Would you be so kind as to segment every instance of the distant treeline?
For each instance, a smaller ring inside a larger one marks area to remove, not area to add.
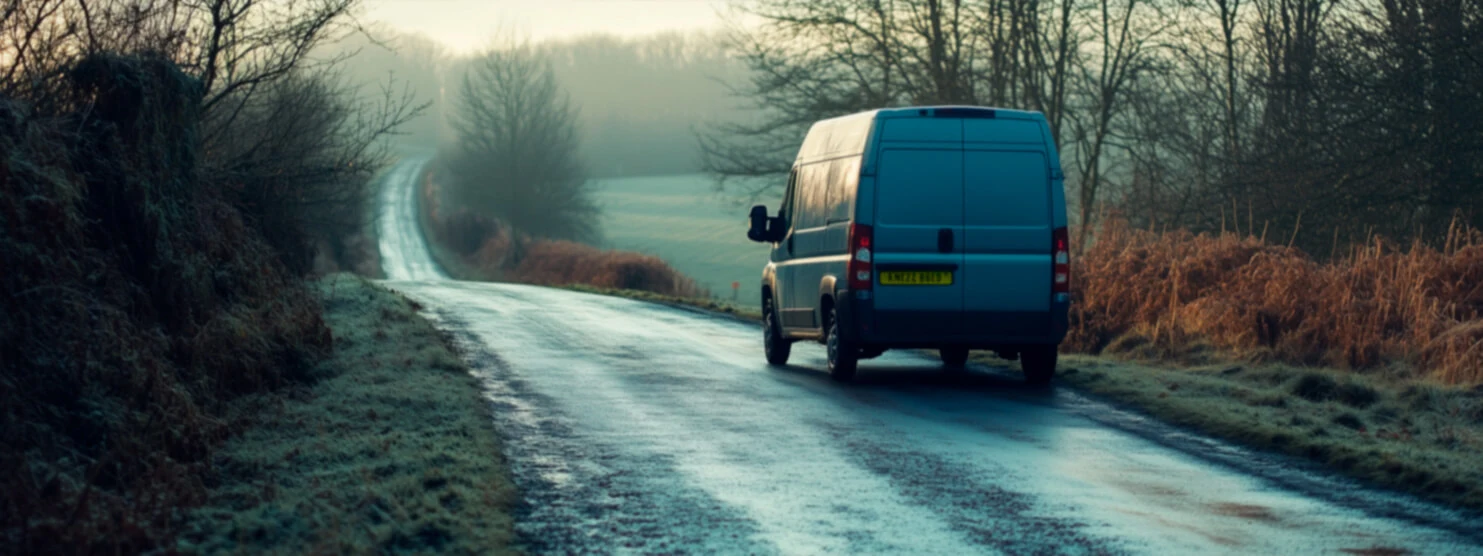
[[[550,62],[559,84],[577,110],[583,158],[590,175],[597,178],[698,172],[702,166],[693,128],[702,122],[739,115],[740,101],[729,94],[726,83],[736,83],[744,76],[745,66],[727,56],[722,36],[702,33],[666,33],[636,38],[597,35],[538,43],[533,47]],[[382,85],[409,86],[434,106],[405,128],[404,142],[430,147],[450,140],[447,125],[449,110],[472,55],[454,55],[427,37],[404,35],[385,29],[375,29],[336,45],[323,56],[351,56],[342,64],[344,78],[359,84],[367,95],[380,95]]]
[[[709,168],[729,175],[785,175],[800,133],[814,120],[873,108],[914,104],[975,104],[1044,111],[1067,168],[1067,187],[1084,235],[1103,213],[1119,213],[1140,227],[1269,233],[1321,257],[1378,234],[1401,240],[1417,237],[1441,243],[1456,216],[1477,227],[1483,220],[1483,0],[1219,0],[965,1],[760,0],[747,4],[757,25],[734,29],[730,42],[749,67],[747,90],[764,117],[755,125],[717,127],[705,134]]]

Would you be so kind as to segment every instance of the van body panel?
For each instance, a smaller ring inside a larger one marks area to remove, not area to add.
[[[1045,144],[1040,122],[1036,120],[1025,120],[1006,118],[980,120],[968,119],[962,120],[964,139],[965,143],[986,143],[1025,144],[1039,146]]]
[[[875,227],[876,199],[875,176],[861,175],[858,179],[856,202],[852,223]]]
[[[965,283],[961,277],[962,256],[958,253],[892,253],[881,251],[874,258],[877,275],[888,270],[909,270],[913,268],[952,269],[954,277],[952,285],[932,286],[896,286],[880,284],[877,276],[873,297],[875,308],[879,311],[914,310],[943,311],[961,311]]]
[[[881,140],[885,142],[896,142],[959,143],[963,141],[963,128],[960,120],[950,119],[918,118],[897,118],[886,120],[883,126]]]
[[[855,211],[861,154],[850,151],[863,149],[870,122],[861,120],[815,125],[816,135],[824,134],[824,140],[809,139],[814,159],[795,162],[793,194],[789,217],[790,235],[775,249],[785,251],[779,273],[782,283],[778,287],[784,293],[779,312],[783,327],[798,332],[818,332],[823,324],[820,289],[823,284],[835,282],[845,271],[849,228]]]
[[[966,285],[963,311],[968,313],[991,312],[1049,311],[1051,299],[1051,242],[1053,218],[1048,164],[1040,144],[1032,144],[1038,150],[966,150],[964,154],[964,263],[963,278]],[[1039,126],[1030,126],[1038,140]],[[1038,330],[1048,330],[1048,322]]]
[[[940,253],[938,242],[939,229],[948,228],[958,230],[963,226],[962,189],[963,152],[948,150],[887,149],[881,153],[876,181],[876,208],[874,232],[875,250],[881,253]]]
[[[955,236],[960,235],[963,222],[962,210],[963,154],[961,150],[902,149],[886,147],[880,155],[877,169],[873,261],[878,271],[892,265],[907,271],[913,265],[935,266],[947,264],[954,268],[952,285],[938,286],[893,286],[876,283],[874,301],[877,310],[961,311],[964,284],[956,268],[962,264],[961,250],[957,245],[945,252],[941,249],[940,234],[945,229]]]
[[[806,232],[798,228],[798,205],[805,201],[801,198],[800,171],[795,167],[791,174],[783,205],[779,213],[787,222],[788,230],[783,239],[774,245],[772,256],[776,279],[774,290],[778,299],[777,308],[780,323],[785,329],[807,326],[812,311],[807,309],[794,286],[798,269],[797,260],[801,258],[800,253],[808,251],[809,238]]]
[[[815,123],[807,134],[796,158],[797,163],[803,164],[841,156],[858,155],[864,152],[867,144],[871,139],[873,129],[877,123],[873,112],[865,112],[822,121]]]
[[[962,320],[962,312],[957,310],[934,311],[928,310],[887,310],[877,309],[874,314],[875,324],[871,333],[862,336],[867,343],[900,344],[923,344],[954,343],[961,340]]]

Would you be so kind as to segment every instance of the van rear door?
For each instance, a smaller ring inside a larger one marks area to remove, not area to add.
[[[964,153],[964,254],[963,285],[964,333],[972,336],[991,335],[1022,336],[1048,333],[1051,326],[1049,315],[1051,297],[1053,217],[1051,183],[1047,158],[1037,125],[1027,139],[1040,143],[967,143]],[[987,126],[1021,124],[1012,120],[988,120],[972,124]],[[1001,132],[993,136],[1010,139],[1015,137]]]
[[[963,177],[964,161],[960,132],[953,128],[941,145],[887,145],[880,151],[877,168],[873,266],[876,272],[875,303],[877,331],[883,335],[904,340],[932,341],[961,334],[964,283],[962,275]],[[892,124],[948,124],[957,129],[957,120],[888,120],[887,135],[889,139]],[[920,283],[893,283],[887,278],[895,276]],[[951,283],[932,283],[941,278],[944,272]]]

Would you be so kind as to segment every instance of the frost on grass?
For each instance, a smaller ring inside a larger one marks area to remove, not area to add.
[[[181,548],[187,551],[305,553],[423,552],[494,553],[507,552],[513,526],[508,512],[514,495],[487,410],[477,383],[443,337],[405,299],[356,277],[336,274],[318,284],[338,350],[316,373],[324,378],[281,399],[265,399],[242,418],[251,425],[226,445],[217,461],[220,484],[213,489],[207,505],[193,512]]]
[[[1070,356],[1062,360],[1062,383],[1137,408],[1169,422],[1256,447],[1306,458],[1363,480],[1441,502],[1474,509],[1483,509],[1483,469],[1477,465],[1477,455],[1483,448],[1483,389],[1451,387],[1432,383],[1341,371],[1299,368],[1283,365],[1218,364],[1172,369],[1084,356]]]

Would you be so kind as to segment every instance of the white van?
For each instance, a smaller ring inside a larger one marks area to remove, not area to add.
[[[946,367],[962,368],[971,349],[994,350],[1007,359],[1020,358],[1028,382],[1045,385],[1053,376],[1058,345],[1066,336],[1069,302],[1069,253],[1063,175],[1048,125],[1041,113],[977,107],[943,106],[877,110],[817,122],[811,128],[794,163],[781,207],[775,217],[762,205],[751,208],[749,239],[773,244],[761,281],[765,352],[770,364],[785,365],[794,340],[818,340],[827,346],[829,373],[838,381],[853,378],[858,359],[875,357],[891,348],[937,349]]]

